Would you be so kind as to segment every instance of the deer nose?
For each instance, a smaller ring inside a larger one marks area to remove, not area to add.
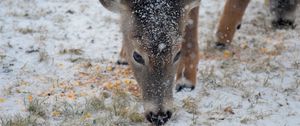
[[[160,126],[165,124],[171,117],[172,116],[172,112],[170,111],[162,112],[164,111],[159,111],[159,112],[155,114],[156,113],[150,112],[149,111],[146,115],[146,119],[150,122],[156,126]]]

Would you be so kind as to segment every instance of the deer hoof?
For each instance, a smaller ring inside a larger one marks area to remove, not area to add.
[[[176,91],[179,92],[184,90],[187,91],[193,91],[195,88],[195,86],[189,81],[185,79],[182,79],[178,81],[176,85]]]
[[[278,19],[280,20],[276,20],[272,21],[272,26],[277,29],[293,29],[297,26],[293,23],[295,22],[293,21],[282,19]]]
[[[215,48],[221,50],[223,50],[227,49],[227,44],[220,42],[216,42],[215,44]]]
[[[195,86],[179,85],[176,86],[176,91],[179,92],[184,91],[182,90],[193,91],[195,87]]]

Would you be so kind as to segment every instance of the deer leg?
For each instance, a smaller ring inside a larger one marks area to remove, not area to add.
[[[223,13],[220,20],[218,28],[216,33],[217,39],[216,48],[223,49],[228,45],[230,44],[234,36],[235,31],[241,27],[241,21],[250,0],[227,0],[225,5]]]
[[[181,53],[182,53],[180,62],[179,67],[177,70],[176,83],[176,91],[180,91],[185,88],[189,88],[192,90],[195,88],[196,80],[197,67],[199,60],[199,56],[198,37],[198,21],[199,7],[195,7],[197,8],[192,9],[190,13],[189,14],[189,18],[194,22],[188,25],[187,24],[184,38],[185,40],[182,45],[182,49]]]
[[[123,42],[122,47],[119,55],[119,59],[117,60],[117,64],[120,65],[128,65],[128,62],[126,60],[126,53],[124,45],[124,44]]]

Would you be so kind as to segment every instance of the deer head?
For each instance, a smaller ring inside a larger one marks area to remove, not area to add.
[[[173,83],[178,65],[178,62],[181,56],[181,45],[184,40],[183,38],[185,27],[188,21],[187,16],[188,12],[194,7],[199,6],[200,0],[100,0],[102,5],[109,10],[121,14],[121,26],[123,34],[123,43],[126,54],[126,59],[130,65],[134,73],[134,75],[142,91],[146,119],[155,125],[161,125],[168,121],[172,114],[173,90]]]

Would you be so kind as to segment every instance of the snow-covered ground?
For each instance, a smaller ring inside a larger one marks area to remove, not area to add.
[[[114,64],[118,56],[122,39],[119,27],[118,15],[110,12],[103,8],[97,0],[0,0],[0,118],[0,125],[6,125],[7,120],[17,121],[26,118],[40,125],[148,125],[147,121],[141,120],[142,112],[138,88],[130,70],[125,66],[118,66]],[[166,124],[171,126],[202,125],[236,126],[243,125],[251,125],[296,126],[300,125],[300,26],[293,30],[275,30],[271,28],[269,13],[262,0],[252,0],[244,18],[241,29],[237,32],[231,50],[221,52],[212,48],[216,26],[224,3],[224,0],[202,0],[200,14],[199,34],[202,56],[198,69],[198,85],[194,91],[175,93],[175,116]],[[296,23],[300,25],[300,9],[298,9]]]

